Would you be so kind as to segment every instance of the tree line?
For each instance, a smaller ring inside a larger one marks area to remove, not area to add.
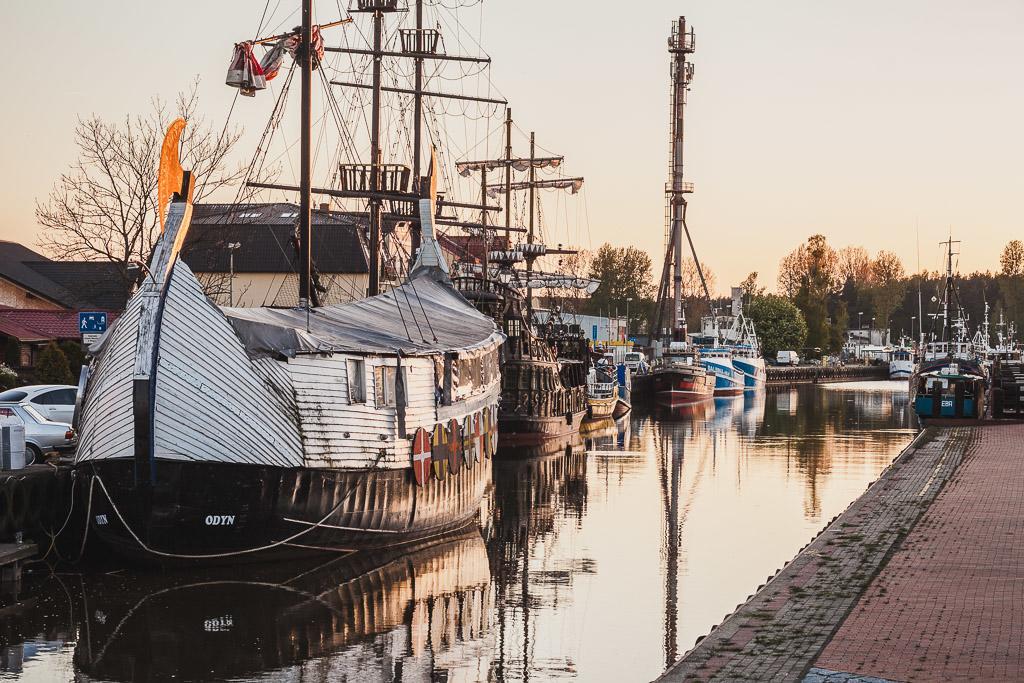
[[[899,256],[884,249],[872,256],[863,246],[832,247],[824,235],[814,234],[780,260],[776,294],[759,283],[757,272],[750,273],[742,283],[745,312],[754,322],[766,356],[784,349],[798,350],[809,356],[840,353],[849,329],[870,328],[889,330],[893,342],[903,335],[912,339],[942,323],[934,317],[942,298],[946,274],[932,270],[908,274]],[[632,246],[618,247],[605,243],[593,253],[584,251],[564,258],[558,266],[571,275],[592,277],[601,283],[592,296],[570,290],[551,292],[567,311],[595,315],[624,314],[629,299],[630,334],[647,334],[657,295],[654,268],[650,255]],[[1024,324],[1024,243],[1013,239],[1001,249],[999,272],[975,272],[958,278],[959,300],[973,328],[981,324],[986,302],[990,309],[990,321],[994,327],[1002,314],[1006,323]],[[700,318],[710,311],[694,262],[688,258],[683,267],[683,295],[689,329],[698,329]],[[715,275],[705,263],[700,264],[710,289],[714,289]],[[729,298],[717,298],[712,303],[717,310],[728,311]]]

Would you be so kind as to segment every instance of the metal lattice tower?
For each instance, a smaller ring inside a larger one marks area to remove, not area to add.
[[[692,27],[688,27],[684,16],[673,24],[668,44],[671,61],[671,82],[670,145],[670,181],[666,187],[667,209],[666,241],[673,246],[673,310],[672,327],[677,330],[683,326],[682,291],[682,233],[685,217],[686,200],[684,195],[693,192],[693,184],[684,179],[684,144],[686,95],[694,74],[693,64],[687,58],[695,51],[695,36]]]

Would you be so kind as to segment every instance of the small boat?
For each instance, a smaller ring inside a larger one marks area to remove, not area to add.
[[[914,372],[915,366],[914,354],[912,350],[904,346],[900,346],[893,350],[889,366],[889,376],[890,380],[894,380],[909,379]]]
[[[597,420],[612,417],[619,400],[617,379],[611,368],[601,367],[592,367],[588,375],[587,382],[588,420]]]
[[[668,349],[656,360],[651,373],[651,382],[654,395],[658,402],[671,405],[702,401],[712,398],[714,394],[716,378],[714,373],[701,364],[701,353],[684,342],[671,342]]]
[[[923,347],[919,366],[910,378],[910,399],[917,415],[921,418],[950,418],[981,419],[985,414],[985,400],[988,381],[988,374],[983,357],[967,334],[967,319],[960,304],[953,272],[953,241],[951,237],[945,244],[948,248],[946,256],[946,276],[940,312],[932,319],[942,321],[942,329],[932,332],[932,338]]]
[[[922,418],[956,418],[979,419],[984,416],[987,375],[980,361],[948,357],[924,362],[911,379],[911,398],[916,414]]]

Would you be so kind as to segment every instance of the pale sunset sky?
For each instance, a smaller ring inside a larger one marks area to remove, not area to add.
[[[963,241],[960,270],[998,269],[998,253],[1009,239],[1024,238],[1020,206],[1024,174],[1024,1],[864,0],[857,2],[730,0],[617,2],[569,0],[484,0],[481,43],[493,59],[493,82],[509,100],[520,128],[536,130],[544,146],[565,155],[570,172],[586,175],[589,230],[581,247],[633,244],[650,252],[660,270],[668,151],[669,60],[665,45],[672,21],[683,13],[696,30],[695,74],[687,115],[687,174],[696,186],[687,216],[699,254],[715,273],[720,293],[755,269],[774,291],[778,260],[813,232],[822,232],[835,247],[853,244],[895,251],[910,271],[916,267],[915,224],[920,226],[922,267],[941,267],[940,241],[950,231]],[[71,136],[76,117],[96,113],[111,119],[145,109],[155,94],[170,99],[199,74],[204,114],[213,122],[223,121],[235,92],[222,84],[232,44],[254,30],[265,3],[260,0],[180,0],[175,3],[49,0],[7,3],[8,35],[5,106],[0,109],[0,237],[36,245],[35,204],[76,156]],[[258,103],[243,98],[233,119],[246,126],[249,154],[265,121],[267,98]],[[337,17],[336,2],[320,2],[318,20]],[[282,0],[279,18],[284,18],[298,2]]]

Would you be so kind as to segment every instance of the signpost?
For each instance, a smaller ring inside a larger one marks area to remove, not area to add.
[[[107,329],[107,312],[79,312],[79,331],[82,337],[83,344],[90,345],[96,342]]]

